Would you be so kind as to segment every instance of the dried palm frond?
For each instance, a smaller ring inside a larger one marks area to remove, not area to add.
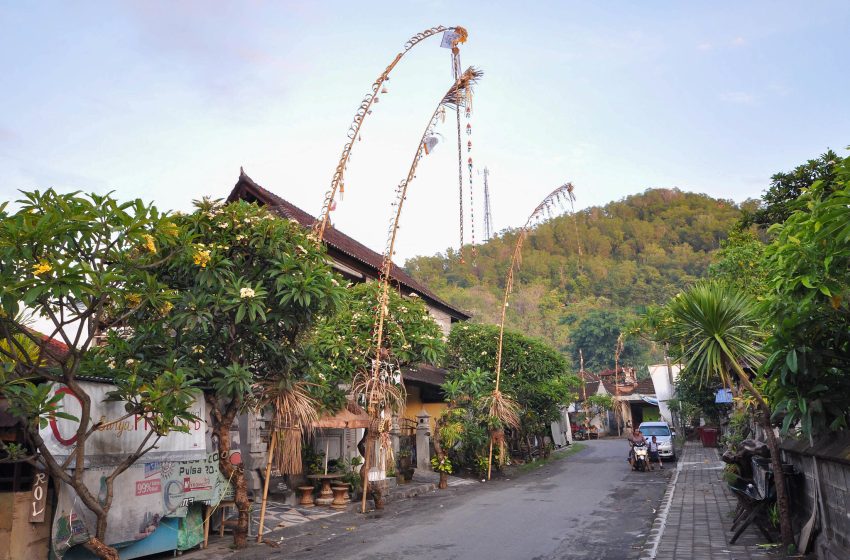
[[[451,88],[447,92],[439,105],[452,109],[457,110],[461,107],[467,106],[471,101],[471,94],[474,86],[483,75],[483,71],[473,67],[468,67]]]
[[[282,474],[302,474],[301,446],[302,438],[306,428],[318,420],[319,403],[308,393],[309,383],[302,381],[296,381],[284,376],[277,379],[264,381],[260,385],[260,404],[263,408],[271,406],[273,413],[272,430],[277,431],[280,444],[275,449],[273,463]]]
[[[406,392],[403,385],[395,383],[391,376],[381,373],[374,374],[370,371],[364,370],[355,375],[351,387],[351,392],[365,401],[367,412],[375,419],[383,409],[398,413],[403,411],[406,399]]]
[[[493,419],[497,420],[500,425],[505,427],[518,428],[520,424],[519,415],[519,404],[507,395],[495,389],[492,393],[484,398],[485,404],[489,411],[489,416]]]

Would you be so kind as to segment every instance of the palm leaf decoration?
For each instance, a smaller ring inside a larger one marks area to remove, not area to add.
[[[272,430],[277,431],[280,444],[275,448],[273,463],[282,474],[301,474],[303,470],[302,461],[302,439],[305,433],[309,433],[309,426],[318,420],[319,403],[309,393],[309,383],[302,381],[296,381],[287,376],[261,382],[261,397],[260,404],[262,408],[270,407],[273,412]]]

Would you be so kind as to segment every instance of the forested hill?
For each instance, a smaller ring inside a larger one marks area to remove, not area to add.
[[[685,285],[705,275],[711,256],[741,214],[739,206],[733,202],[673,189],[652,189],[615,202],[552,219],[536,227],[525,243],[522,263],[508,312],[509,326],[546,340],[562,350],[568,348],[571,328],[590,311],[609,310],[626,317],[645,304],[664,302]],[[468,261],[461,265],[456,250],[430,257],[414,257],[405,264],[409,272],[454,305],[472,312],[478,322],[497,322],[507,268],[516,238],[515,231],[507,231],[479,247],[476,267]]]

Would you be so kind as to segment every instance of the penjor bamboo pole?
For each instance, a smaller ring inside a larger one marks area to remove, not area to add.
[[[448,27],[438,26],[426,30],[413,36],[406,42],[402,51],[398,53],[374,83],[371,88],[371,92],[366,95],[358,108],[347,135],[348,140],[345,144],[333,176],[330,189],[326,194],[321,212],[313,227],[317,245],[321,243],[329,221],[330,212],[334,202],[337,192],[344,187],[344,176],[354,143],[359,138],[361,128],[385,82],[389,79],[389,75],[405,54],[422,41],[437,34],[451,30],[458,34],[458,43],[464,43],[467,37],[467,31],[461,26]]]
[[[392,259],[395,249],[400,219],[409,186],[413,182],[418,164],[425,152],[425,141],[432,132],[435,126],[441,110],[446,103],[452,103],[461,98],[455,90],[459,88],[469,88],[482,74],[473,68],[469,68],[457,79],[440,102],[429,120],[426,128],[422,135],[408,173],[406,177],[399,186],[396,207],[396,212],[389,229],[389,238],[383,259],[380,278],[381,286],[381,292],[379,301],[375,345],[375,357],[372,364],[372,372],[373,382],[377,382],[380,372],[384,325],[388,310],[389,287],[393,263]],[[368,479],[370,457],[369,442],[374,438],[370,436],[367,440],[367,457],[364,458],[365,472]],[[370,415],[376,420],[376,403],[369,402],[368,407]],[[366,494],[365,489],[361,505],[361,514],[366,512]],[[364,489],[368,488],[368,480],[364,484]]]
[[[270,475],[273,457],[277,441],[277,430],[273,430],[273,431],[268,451],[268,456],[266,465],[263,489],[261,509],[258,531],[257,542],[261,544],[264,530],[264,521],[266,510]]]
[[[512,292],[515,271],[521,257],[522,245],[529,230],[537,218],[546,211],[563,196],[567,197],[570,201],[574,200],[572,183],[566,183],[553,191],[537,206],[529,217],[527,221],[519,231],[517,240],[508,271],[502,306],[496,361],[496,376],[494,392],[494,396],[499,392],[505,322],[510,293]],[[492,434],[488,456],[488,480],[491,480],[493,443]]]

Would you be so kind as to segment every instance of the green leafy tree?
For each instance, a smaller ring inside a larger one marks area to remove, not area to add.
[[[585,369],[592,370],[614,369],[615,365],[615,350],[619,336],[627,330],[630,321],[623,313],[607,310],[593,310],[588,313],[579,322],[571,336],[570,351],[574,363],[579,363],[579,351],[583,353]],[[623,343],[623,348],[619,356],[619,362],[620,366],[628,364],[639,366],[646,362],[648,350],[639,339],[632,337],[625,337]]]
[[[375,328],[378,306],[381,299],[381,285],[377,282],[367,282],[348,287],[344,301],[337,313],[322,318],[306,346],[305,354],[309,356],[308,369],[314,378],[324,383],[323,401],[328,408],[339,407],[345,397],[339,387],[346,387],[365,405],[365,394],[359,393],[357,379],[368,379],[371,375],[371,363],[376,356],[375,339]],[[381,364],[390,374],[392,389],[398,397],[397,401],[404,402],[401,377],[396,377],[401,367],[424,363],[436,364],[442,359],[445,352],[444,336],[439,326],[430,315],[422,299],[417,296],[405,297],[392,288],[388,293],[387,307],[381,351]],[[366,432],[366,454],[377,444],[378,430],[370,428]],[[363,463],[360,475],[364,493],[368,491],[367,463]]]
[[[185,431],[189,421],[195,419],[189,411],[194,395],[190,378],[182,370],[154,367],[148,363],[125,360],[121,348],[113,344],[130,321],[143,314],[149,323],[160,325],[167,320],[174,294],[149,271],[169,259],[179,242],[170,219],[138,200],[122,204],[108,195],[59,194],[52,190],[25,192],[16,212],[7,213],[4,204],[0,206],[0,343],[4,363],[0,378],[0,394],[9,401],[11,413],[26,419],[24,428],[31,453],[23,455],[26,461],[44,468],[54,479],[70,486],[97,520],[86,546],[101,558],[118,559],[117,552],[105,542],[115,479],[172,431]],[[145,418],[151,428],[137,449],[125,456],[105,478],[106,495],[101,499],[82,481],[88,440],[104,423],[91,417],[92,399],[77,379],[83,373],[109,375],[118,387],[109,398],[125,401],[126,415],[115,422],[137,415]],[[64,462],[55,457],[38,432],[51,418],[78,420],[74,454]],[[66,385],[81,401],[80,418],[72,417],[58,409],[61,395],[54,395],[54,385]],[[37,335],[21,317],[25,309],[49,323],[48,337]],[[68,352],[59,353],[48,343],[53,337],[67,344]],[[111,332],[110,343],[96,347],[97,336]]]
[[[314,375],[330,381],[330,385],[350,384],[358,372],[370,371],[372,360],[375,356],[374,339],[376,313],[381,291],[379,282],[366,282],[350,286],[346,291],[337,313],[320,318],[308,344],[311,355],[310,370]],[[382,360],[387,360],[396,368],[421,363],[438,364],[445,354],[445,337],[439,326],[428,313],[427,307],[420,297],[404,297],[395,290],[390,290],[382,345],[384,352]]]
[[[519,404],[520,435],[527,436],[536,435],[541,443],[549,428],[549,423],[559,418],[560,407],[577,399],[576,390],[580,382],[577,377],[569,373],[569,365],[562,354],[542,342],[511,331],[505,331],[503,349],[501,390]],[[455,326],[450,334],[446,364],[450,371],[466,371],[478,369],[489,372],[494,368],[498,342],[498,327],[492,325],[464,324]]]
[[[774,240],[766,249],[767,266],[770,273],[770,294],[764,305],[771,327],[767,348],[769,356],[763,369],[770,375],[769,389],[778,414],[785,414],[783,428],[786,432],[798,422],[804,435],[809,437],[847,428],[850,415],[850,332],[850,214],[850,157],[832,167],[831,183],[817,181],[790,206],[791,213],[785,222],[772,228]]]
[[[731,287],[714,282],[704,282],[696,285],[673,298],[668,305],[670,320],[659,333],[662,340],[670,342],[672,347],[683,349],[681,358],[685,365],[682,375],[696,376],[701,383],[710,384],[720,381],[726,386],[731,386],[733,377],[756,401],[759,423],[763,426],[771,453],[771,460],[776,479],[777,499],[781,514],[781,529],[783,545],[790,545],[793,541],[789,504],[782,467],[778,440],[771,425],[771,410],[767,401],[753,383],[744,368],[758,369],[763,361],[762,346],[765,336],[760,325],[762,319],[753,303],[747,296]]]
[[[785,222],[795,210],[795,201],[809,188],[816,182],[820,183],[822,192],[827,196],[834,190],[838,163],[842,160],[833,150],[829,150],[818,158],[810,160],[789,172],[781,172],[774,174],[771,178],[771,184],[762,197],[762,204],[754,211],[745,213],[740,222],[740,227],[746,228],[753,224],[765,229],[773,224],[779,224]]]
[[[477,369],[463,371],[457,370],[451,371],[442,387],[449,407],[437,421],[434,440],[435,452],[438,457],[449,457],[453,466],[472,470],[477,475],[486,475],[489,439],[489,431],[495,427],[490,416],[488,401],[494,385],[494,377],[493,372]],[[477,472],[483,464],[484,472]]]
[[[755,297],[760,300],[765,298],[769,291],[770,271],[765,260],[765,252],[766,244],[762,241],[750,230],[732,230],[729,239],[721,244],[721,248],[714,255],[713,261],[708,270],[709,277],[728,284]]]
[[[305,358],[300,346],[320,315],[334,312],[344,293],[327,260],[324,252],[297,223],[275,217],[268,210],[243,202],[224,205],[207,199],[197,202],[195,212],[175,219],[185,236],[184,251],[158,268],[157,273],[177,294],[171,313],[172,332],[153,331],[139,325],[134,341],[147,347],[148,355],[158,354],[163,363],[176,363],[192,371],[205,388],[212,431],[220,454],[219,466],[224,476],[232,481],[239,518],[233,535],[236,548],[246,546],[249,506],[244,465],[230,462],[230,428],[239,414],[271,402],[277,416],[291,425],[276,427],[302,430],[315,413],[315,400],[310,393],[312,386],[304,374]]]

